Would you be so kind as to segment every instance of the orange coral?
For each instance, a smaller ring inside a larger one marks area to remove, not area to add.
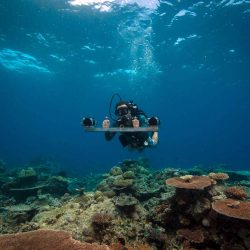
[[[50,249],[57,250],[110,250],[109,246],[103,245],[84,243],[82,243],[73,239],[69,233],[63,231],[45,230],[39,230],[23,233],[14,234],[8,235],[4,235],[0,236],[0,249],[9,250],[52,250]]]
[[[246,190],[242,187],[239,187],[233,186],[228,188],[224,191],[224,192],[227,197],[227,198],[231,198],[235,199],[244,200],[247,198],[247,194]]]
[[[136,247],[135,250],[153,250],[153,248],[148,245],[140,245]]]
[[[123,250],[124,249],[124,245],[123,245],[120,243],[114,243],[110,245],[111,250]]]
[[[223,181],[229,179],[229,175],[225,173],[209,173],[209,174],[208,176],[212,179],[218,181]]]
[[[219,200],[212,203],[212,209],[216,212],[220,214],[224,215],[228,217],[240,219],[248,221],[250,221],[250,202],[242,201],[238,201],[231,199],[227,199],[225,200]]]
[[[189,177],[183,176],[185,177],[174,177],[166,180],[166,184],[172,186],[176,188],[187,189],[198,190],[202,190],[212,185],[211,179],[209,177],[205,176],[187,176]]]

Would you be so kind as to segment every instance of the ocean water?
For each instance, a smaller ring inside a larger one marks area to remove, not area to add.
[[[212,167],[222,165],[230,169],[250,169],[250,163],[250,28],[250,1],[243,0],[195,1],[173,0],[157,0],[50,0],[1,0],[0,6],[0,157],[11,166],[18,166],[40,157],[51,157],[59,161],[68,169],[84,174],[92,172],[105,172],[118,162],[127,158],[148,157],[154,169],[168,167],[186,168],[199,165]],[[102,119],[108,114],[110,99],[114,93],[119,93],[123,99],[132,100],[150,116],[158,116],[161,120],[159,145],[155,148],[146,150],[140,153],[127,151],[119,144],[117,135],[111,142],[106,142],[102,133],[85,133],[80,124],[82,116],[94,116],[101,126]]]

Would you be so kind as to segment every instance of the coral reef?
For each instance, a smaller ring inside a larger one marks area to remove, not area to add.
[[[6,170],[6,164],[1,158],[0,160],[0,173],[4,173]]]
[[[136,160],[128,159],[113,166],[108,173],[87,176],[82,178],[72,178],[64,171],[60,171],[57,166],[53,166],[54,162],[38,160],[19,168],[9,170],[5,163],[0,162],[0,166],[4,166],[0,172],[0,234],[9,234],[0,236],[0,249],[16,249],[14,248],[1,248],[3,246],[14,247],[21,242],[28,249],[40,249],[34,247],[35,241],[41,249],[52,249],[46,248],[53,237],[57,243],[53,249],[77,249],[143,250],[198,249],[204,250],[239,249],[250,249],[249,211],[248,184],[250,175],[220,169],[210,169],[197,166],[190,170],[183,170],[170,167],[155,171],[150,170],[148,161],[142,157]],[[45,241],[40,241],[42,236]]]
[[[224,198],[222,194],[223,189],[219,188],[215,183],[219,180],[224,179],[224,177],[216,178],[216,182],[207,180],[212,177],[202,176],[183,176],[185,177],[171,178],[166,180],[166,184],[176,187],[176,192],[174,197],[170,200],[163,213],[162,217],[173,229],[182,241],[184,249],[206,249],[206,246],[212,246],[212,249],[220,249],[220,246],[225,245],[227,240],[227,236],[230,231],[233,233],[235,229],[229,223],[226,231],[220,226],[226,223],[221,221],[221,218],[212,215],[215,210],[218,213],[239,219],[246,219],[250,211],[247,202],[232,200],[220,200]],[[234,237],[232,243],[241,242],[241,247],[248,247],[249,241],[242,237],[238,234],[234,234]],[[246,224],[241,224],[241,228],[249,231]],[[218,235],[220,235],[220,239],[217,239]],[[219,183],[221,185],[220,180]]]
[[[211,195],[209,192],[212,188],[212,183],[209,177],[205,176],[185,176],[181,177],[177,177],[171,178],[166,180],[166,184],[176,187],[176,193],[169,202],[169,206],[166,218],[168,222],[176,227],[180,227],[198,224],[201,225],[203,221],[207,218],[211,207]]]
[[[50,194],[54,196],[60,197],[67,193],[77,193],[77,188],[83,186],[83,181],[71,178],[67,178],[60,175],[65,175],[64,171],[55,170],[56,167],[53,167],[52,163],[46,161],[45,163],[39,162],[39,165],[26,165],[23,167],[6,171],[0,175],[0,189],[3,195],[5,195],[9,197],[13,197],[19,202],[25,201],[28,197],[35,196],[39,193]]]
[[[37,174],[35,170],[31,167],[26,168],[28,169],[22,169],[18,174],[18,180],[20,185],[24,185],[31,184],[35,183],[37,180]]]

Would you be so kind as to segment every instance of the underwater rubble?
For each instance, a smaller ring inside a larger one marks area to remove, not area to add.
[[[239,250],[250,249],[250,204],[249,200],[250,172],[246,171],[230,171],[220,168],[204,168],[197,166],[191,169],[177,169],[170,167],[155,171],[150,170],[148,159],[141,158],[137,159],[127,159],[112,167],[108,173],[101,174],[80,178],[69,177],[64,171],[55,171],[51,162],[37,162],[15,169],[11,169],[0,159],[0,249],[9,250],[49,249],[96,250],[192,250],[198,249],[205,250]]]

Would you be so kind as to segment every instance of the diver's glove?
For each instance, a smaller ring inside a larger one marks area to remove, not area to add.
[[[110,126],[110,121],[108,117],[106,116],[102,123],[102,127],[105,128],[109,128]]]
[[[148,147],[153,146],[157,145],[157,141],[153,139],[151,137],[149,138],[144,142],[144,146],[150,146]]]

